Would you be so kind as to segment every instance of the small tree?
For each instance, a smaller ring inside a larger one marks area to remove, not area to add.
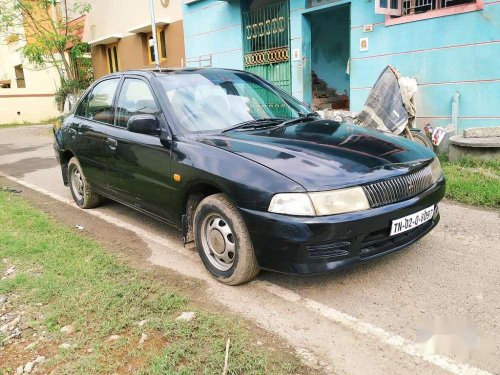
[[[79,0],[61,0],[59,7],[55,0],[0,0],[0,35],[2,42],[16,36],[20,42],[20,52],[28,62],[40,69],[55,68],[61,81],[60,95],[56,95],[56,101],[59,106],[63,105],[67,94],[83,89],[91,78],[81,72],[81,66],[78,62],[84,54],[89,52],[89,45],[81,41],[79,36],[81,29],[81,24],[68,22],[70,13],[76,17],[87,14],[90,9],[90,5]]]

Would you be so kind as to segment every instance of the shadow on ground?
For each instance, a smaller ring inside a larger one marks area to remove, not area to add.
[[[0,171],[6,174],[16,177],[22,177],[27,174],[33,172],[56,167],[58,165],[56,159],[53,157],[33,157],[19,160],[15,162],[10,163],[0,164]]]

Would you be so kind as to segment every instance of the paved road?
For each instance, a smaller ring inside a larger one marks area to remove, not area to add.
[[[241,287],[225,287],[208,277],[195,253],[183,248],[178,232],[114,202],[87,213],[133,232],[143,239],[152,252],[147,261],[188,276],[203,279],[208,292],[215,300],[288,341],[304,360],[328,373],[363,374],[409,373],[440,373],[475,374],[500,373],[500,225],[500,212],[475,209],[443,201],[441,207],[442,221],[436,230],[406,251],[354,269],[330,275],[311,277],[292,277],[264,271],[256,281]],[[71,201],[69,190],[64,187],[51,145],[50,127],[0,128],[0,174],[11,176],[28,185],[63,202]],[[468,328],[468,335],[457,335],[464,327]],[[433,338],[430,332],[440,330],[440,335]]]

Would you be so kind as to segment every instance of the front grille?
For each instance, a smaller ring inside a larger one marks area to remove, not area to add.
[[[306,245],[310,258],[338,257],[348,255],[351,243],[347,241],[343,241],[341,242],[330,242],[310,244]]]
[[[417,195],[429,188],[432,184],[432,173],[430,167],[426,167],[418,171],[407,175],[397,177],[392,179],[363,186],[363,188],[366,194],[371,207],[377,207],[405,200]]]

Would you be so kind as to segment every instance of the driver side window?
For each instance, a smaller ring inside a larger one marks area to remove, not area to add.
[[[131,116],[142,114],[150,114],[158,116],[160,111],[156,103],[152,93],[147,83],[141,79],[126,78],[123,84],[116,107],[116,120],[115,125],[117,126],[126,128],[129,120]]]

